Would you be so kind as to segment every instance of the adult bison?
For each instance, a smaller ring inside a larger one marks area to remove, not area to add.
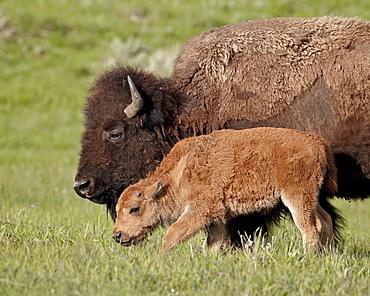
[[[77,194],[94,202],[107,205],[113,220],[116,216],[115,205],[120,194],[126,187],[144,177],[149,171],[153,171],[175,143],[181,139],[194,135],[207,134],[214,130],[227,128],[240,129],[262,126],[285,127],[311,132],[321,136],[330,142],[334,151],[338,170],[338,196],[346,198],[366,198],[370,193],[370,39],[370,23],[356,19],[348,19],[336,17],[320,17],[318,18],[292,19],[283,18],[255,20],[211,30],[189,40],[182,49],[175,62],[173,73],[170,78],[159,78],[151,74],[128,67],[118,67],[101,75],[92,88],[85,107],[85,130],[82,136],[82,148],[74,187]],[[228,227],[232,240],[238,240],[238,232],[252,234],[259,225],[265,231],[270,223],[276,222],[285,209],[281,208],[264,216],[254,214],[230,220]],[[335,209],[328,201],[328,193],[322,192],[319,204],[333,217],[333,226],[338,229],[341,219]],[[245,218],[252,221],[238,223]],[[251,225],[247,230],[240,225]]]

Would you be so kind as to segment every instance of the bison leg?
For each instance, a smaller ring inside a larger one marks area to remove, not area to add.
[[[334,235],[333,230],[333,225],[331,217],[320,205],[317,205],[316,213],[321,223],[322,227],[322,228],[320,232],[320,237],[321,245],[324,246],[328,246],[330,247],[333,242]]]
[[[211,252],[217,252],[217,251],[230,245],[229,235],[226,226],[226,224],[222,223],[220,224],[211,224],[208,229],[207,234],[207,244]]]
[[[170,250],[180,243],[185,241],[197,233],[207,225],[211,222],[206,217],[208,213],[200,211],[199,208],[195,211],[187,208],[178,220],[173,224],[171,226],[166,233],[164,239],[164,243],[162,249],[162,253]]]
[[[279,204],[268,213],[264,214],[257,213],[253,213],[246,215],[242,215],[229,220],[226,225],[229,234],[230,240],[230,245],[241,248],[243,244],[242,240],[245,240],[245,238],[249,238],[254,239],[257,234],[268,235],[270,228],[277,224],[281,222],[281,221],[289,211],[283,204]]]

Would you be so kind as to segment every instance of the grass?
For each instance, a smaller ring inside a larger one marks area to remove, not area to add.
[[[80,133],[83,129],[81,108],[94,77],[118,62],[138,66],[162,75],[168,75],[177,52],[188,38],[211,28],[255,18],[284,16],[291,17],[305,17],[325,15],[359,16],[370,20],[370,5],[367,0],[339,1],[308,1],[301,3],[291,0],[231,1],[164,1],[150,1],[56,0],[15,1],[0,0],[0,253],[0,295],[126,295],[278,295],[369,295],[368,279],[370,275],[369,256],[370,201],[350,203],[337,199],[334,204],[341,209],[348,221],[342,250],[331,253],[305,256],[302,252],[299,234],[289,221],[275,231],[275,236],[267,242],[257,244],[255,252],[229,250],[215,255],[209,254],[203,247],[204,237],[203,233],[166,256],[158,256],[164,229],[156,230],[144,245],[123,249],[110,238],[113,224],[103,208],[81,199],[74,194],[72,186],[78,159]]]
[[[304,255],[301,248],[301,241],[291,222],[287,221],[269,241],[256,241],[255,252],[230,250],[217,254],[211,254],[203,247],[205,235],[201,234],[163,257],[158,254],[165,228],[157,229],[144,245],[125,248],[118,245],[109,237],[112,229],[111,224],[103,211],[94,216],[91,222],[78,223],[72,215],[78,215],[74,212],[63,223],[38,207],[30,207],[14,213],[9,212],[5,207],[1,209],[2,220],[0,233],[2,254],[2,271],[0,279],[0,295],[53,295],[181,295],[318,295],[369,295],[368,279],[370,272],[370,267],[368,258],[370,254],[368,229],[370,225],[368,203],[346,205],[348,217],[356,216],[359,207],[363,221],[351,221],[345,233],[347,238],[343,250],[330,253]],[[343,208],[343,202],[336,201],[336,205]]]

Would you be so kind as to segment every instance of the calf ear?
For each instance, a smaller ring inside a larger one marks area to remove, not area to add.
[[[148,193],[148,197],[154,199],[156,198],[158,193],[159,193],[162,188],[163,180],[161,179],[151,186]]]

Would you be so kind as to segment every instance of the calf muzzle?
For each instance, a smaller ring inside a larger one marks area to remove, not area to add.
[[[114,232],[112,236],[113,239],[118,243],[124,246],[130,246],[132,244],[132,240],[131,238],[125,239],[123,236],[122,232]]]

